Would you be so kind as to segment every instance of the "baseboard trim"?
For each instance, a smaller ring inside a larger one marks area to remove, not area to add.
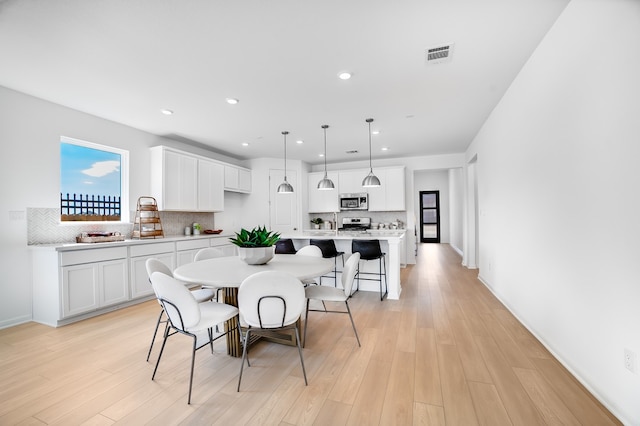
[[[511,308],[503,299],[488,283],[479,273],[478,275],[478,279],[501,303],[541,344],[572,374],[574,378],[592,394],[594,398],[610,411],[616,418],[624,424],[631,424],[628,420],[607,403],[606,399],[604,398],[578,374],[573,369],[567,361],[557,354],[547,342],[537,333],[515,312]]]
[[[19,316],[21,317],[17,317],[6,320],[0,322],[0,329],[8,328],[29,322],[33,321],[32,320],[31,316]]]

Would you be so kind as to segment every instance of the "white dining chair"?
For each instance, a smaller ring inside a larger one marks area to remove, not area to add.
[[[214,258],[225,257],[224,252],[220,248],[212,247],[204,248],[195,253],[194,260],[196,262]],[[206,288],[211,289],[215,292],[215,299],[222,302],[222,299],[219,292],[223,290],[223,287],[206,286]]]
[[[322,258],[323,256],[321,249],[319,247],[312,245],[304,246],[297,251],[296,254],[297,255],[309,256]],[[317,285],[316,279],[310,278],[302,280],[302,282],[305,287],[309,285]]]
[[[150,284],[151,282],[151,277],[152,273],[157,272],[173,277],[172,272],[168,266],[158,259],[154,258],[146,259],[145,265]],[[216,294],[215,290],[209,289],[195,289],[190,291],[197,302],[200,303],[210,301],[215,298]],[[148,362],[153,348],[159,326],[163,322],[168,326],[167,320],[162,321],[165,312],[156,293],[156,297],[161,307],[160,313],[158,317],[153,335],[146,360]]]
[[[238,290],[238,306],[243,322],[248,327],[243,340],[243,353],[237,390],[239,393],[245,359],[249,368],[248,345],[251,335],[271,334],[275,331],[294,330],[297,346],[302,367],[305,385],[308,384],[300,340],[300,335],[298,327],[298,322],[304,308],[305,296],[304,288],[300,280],[288,273],[276,271],[263,271],[251,275],[242,282]]]
[[[163,342],[152,377],[154,379],[168,338],[178,333],[190,336],[193,340],[188,399],[190,405],[191,398],[196,351],[209,344],[213,354],[213,342],[226,335],[228,331],[213,338],[213,327],[220,323],[238,316],[238,308],[222,303],[198,303],[191,292],[185,287],[183,283],[161,272],[154,272],[151,276],[152,285],[168,317],[169,326],[165,329]],[[202,335],[206,331],[208,339],[198,346],[198,334]]]
[[[356,274],[360,258],[360,254],[356,252],[349,257],[344,266],[342,273],[341,280],[343,288],[339,288],[319,285],[320,286],[309,286],[305,288],[305,294],[307,298],[305,317],[304,336],[304,341],[306,344],[306,337],[307,327],[309,320],[309,312],[341,313],[348,314],[359,346],[361,346],[355,324],[349,307],[348,300],[351,295],[351,291]],[[346,307],[346,311],[326,310],[325,302],[344,302]],[[324,310],[309,309],[309,304],[311,300],[318,300],[323,302]]]

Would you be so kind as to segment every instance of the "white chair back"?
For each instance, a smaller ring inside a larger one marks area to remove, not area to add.
[[[356,252],[349,257],[344,266],[342,273],[341,280],[344,291],[347,297],[351,295],[351,292],[356,273],[357,273],[358,264],[360,259],[360,253]]]
[[[296,255],[302,255],[318,257],[323,257],[322,252],[320,248],[316,246],[312,245],[308,245],[299,249],[296,253]]]
[[[221,257],[225,256],[223,251],[221,249],[213,247],[208,248],[204,248],[200,250],[195,254],[194,259],[195,262],[203,260]]]
[[[158,299],[163,303],[164,309],[172,324],[176,328],[184,331],[199,323],[201,318],[201,313],[197,302],[189,290],[185,287],[183,283],[161,272],[153,272],[151,276],[152,285]]]
[[[154,258],[151,258],[146,260],[145,264],[148,275],[150,279],[153,272],[160,272],[173,278],[173,274],[169,267],[162,262],[158,259]]]
[[[295,323],[301,315],[305,305],[305,293],[303,285],[297,278],[285,272],[273,271],[262,271],[247,277],[241,284],[238,291],[238,306],[241,316],[246,324],[252,327],[265,328],[278,328]]]

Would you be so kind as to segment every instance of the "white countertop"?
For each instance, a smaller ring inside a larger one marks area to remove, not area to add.
[[[127,239],[123,241],[91,243],[57,243],[33,245],[27,246],[33,250],[43,249],[48,250],[66,251],[84,249],[92,249],[112,247],[123,246],[128,246],[144,244],[154,244],[166,242],[187,241],[192,240],[216,238],[223,238],[227,239],[235,236],[234,233],[223,233],[219,234],[204,234],[187,236],[183,235],[173,235],[160,238]]]
[[[336,230],[317,230],[306,230],[282,234],[280,238],[303,239],[308,239],[312,238],[325,239],[348,240],[359,239],[371,239],[373,238],[385,240],[397,239],[402,237],[406,234],[406,229],[390,230],[371,230],[363,232],[361,231],[340,231],[336,232]]]

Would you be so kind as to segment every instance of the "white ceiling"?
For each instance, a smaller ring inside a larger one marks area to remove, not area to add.
[[[282,130],[289,130],[287,157],[315,164],[322,163],[323,138],[321,124],[327,124],[328,163],[369,159],[366,118],[373,117],[372,129],[381,131],[372,137],[373,159],[463,152],[542,38],[570,0],[235,0],[0,0],[0,85],[158,135],[196,142],[237,158],[281,157],[283,148]],[[454,42],[452,61],[437,65],[425,65],[425,48]],[[339,71],[350,70],[354,76],[346,82],[336,77]],[[234,107],[224,101],[230,97],[241,100]],[[161,114],[163,107],[175,111],[171,117]],[[346,150],[358,150],[358,154],[345,154]],[[302,146],[293,142],[303,138]]]

